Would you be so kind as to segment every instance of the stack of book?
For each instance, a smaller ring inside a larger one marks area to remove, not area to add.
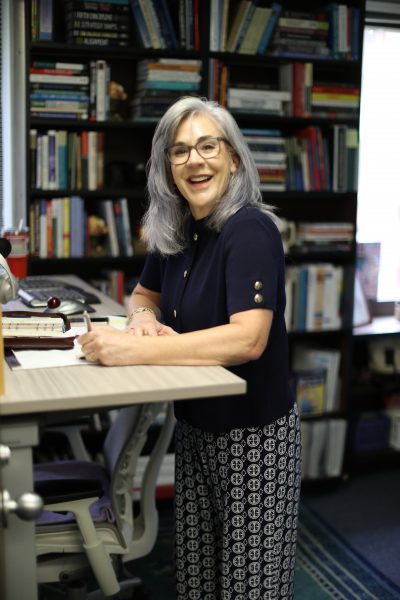
[[[244,137],[252,153],[254,159],[260,176],[260,189],[264,191],[286,191],[286,175],[287,168],[286,159],[285,140],[280,130],[256,129],[241,129]]]
[[[89,104],[90,100],[89,89],[90,82],[87,65],[79,63],[52,62],[34,61],[29,72],[30,96],[30,112],[32,117],[86,119],[89,115]]]
[[[200,60],[170,59],[164,58],[154,62],[142,61],[138,64],[137,73],[137,80],[135,96],[132,102],[132,115],[134,120],[148,119],[153,120],[162,116],[170,105],[183,95],[198,94],[201,86],[201,70],[202,64]]]
[[[92,0],[68,0],[65,4],[65,15],[66,41],[72,44],[103,47],[125,47],[130,44],[131,34],[131,16],[129,0],[110,0],[103,2]]]
[[[295,250],[307,253],[321,251],[348,251],[352,249],[354,238],[354,224],[347,222],[298,222],[296,230],[296,239]]]
[[[327,263],[317,263],[288,267],[286,273],[286,301],[285,318],[287,329],[295,331],[318,331],[339,329],[342,325],[341,304],[344,273],[343,267]]]
[[[50,130],[46,132],[30,129],[31,175],[31,185],[33,189],[52,190],[72,188],[78,190],[85,189],[94,191],[102,188],[104,184],[104,132],[96,131],[67,132],[66,130]]]
[[[359,112],[360,98],[360,88],[338,83],[333,84],[321,83],[317,83],[312,86],[311,95],[311,112],[313,116],[333,118],[356,118]]]
[[[327,11],[315,12],[292,10],[284,10],[280,17],[270,45],[271,54],[279,56],[313,58],[321,57],[326,58],[330,57],[329,38],[329,28],[330,30],[329,17]]]
[[[292,95],[290,91],[269,89],[253,85],[250,87],[243,84],[237,84],[236,86],[232,85],[228,87],[227,94],[227,103],[229,110],[235,113],[252,113],[266,115],[283,115],[287,114],[287,110],[286,106],[292,99]]]

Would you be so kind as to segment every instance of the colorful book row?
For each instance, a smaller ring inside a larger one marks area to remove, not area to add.
[[[30,129],[30,145],[31,185],[32,189],[44,190],[73,189],[80,190],[84,189],[93,191],[102,189],[104,185],[104,132],[86,130],[79,132],[69,132],[65,130],[50,130],[43,132],[36,129]]]

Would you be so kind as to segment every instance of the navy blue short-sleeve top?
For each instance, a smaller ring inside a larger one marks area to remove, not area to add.
[[[183,252],[173,256],[161,257],[157,252],[148,255],[140,280],[141,285],[148,289],[161,293],[161,309],[164,322],[180,333],[204,329],[228,323],[230,316],[238,312],[256,308],[267,308],[274,312],[267,348],[259,359],[228,368],[247,381],[247,393],[243,395],[175,402],[175,417],[205,431],[220,432],[239,427],[249,427],[266,425],[287,414],[293,404],[293,398],[288,385],[288,353],[287,336],[284,318],[285,302],[285,265],[281,237],[277,227],[269,216],[255,207],[245,206],[229,218],[219,233],[210,230],[207,226],[207,219],[196,221],[192,219],[189,226],[189,242]]]

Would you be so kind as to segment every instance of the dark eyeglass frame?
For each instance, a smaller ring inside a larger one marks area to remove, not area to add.
[[[224,137],[220,136],[208,136],[199,140],[195,145],[177,144],[170,146],[165,149],[165,154],[171,165],[178,166],[185,164],[189,161],[191,154],[192,149],[195,149],[198,155],[205,160],[217,157],[221,151],[221,141],[229,145],[229,143]],[[218,140],[218,152],[211,157],[206,157],[202,155],[198,148],[198,146],[205,143],[211,140]],[[174,162],[171,160],[170,153],[171,150],[177,147],[185,148],[188,152],[187,158],[181,162]]]

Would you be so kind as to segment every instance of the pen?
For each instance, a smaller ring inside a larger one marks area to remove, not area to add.
[[[90,317],[87,311],[85,310],[83,313],[83,318],[85,322],[87,329],[87,330],[89,333],[92,329],[92,325]]]

